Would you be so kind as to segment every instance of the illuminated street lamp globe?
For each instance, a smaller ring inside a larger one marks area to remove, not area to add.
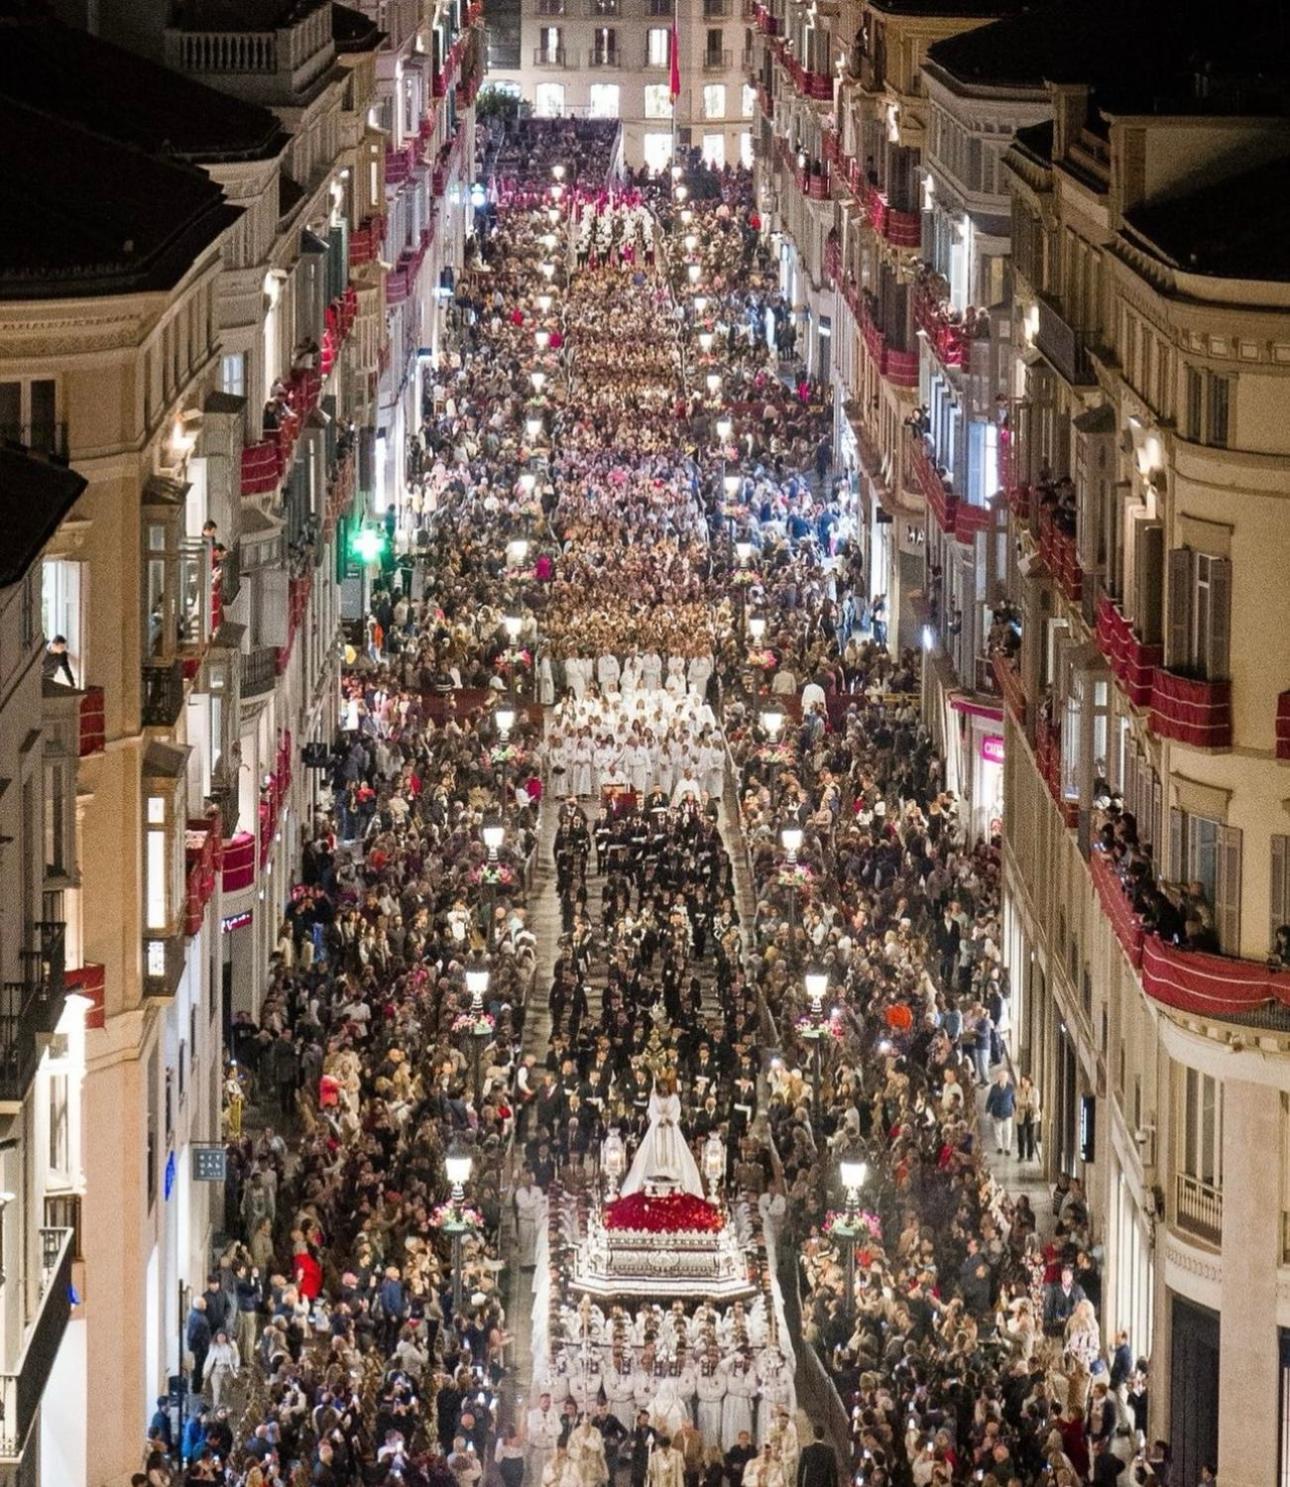
[[[715,397],[722,384],[721,376],[715,372],[711,372],[707,374],[705,381],[710,395]]]
[[[504,823],[496,819],[485,820],[481,828],[481,837],[491,858],[496,858],[503,844],[505,836],[505,827]]]
[[[718,419],[715,426],[717,435],[723,444],[728,442],[731,436],[733,429],[733,424],[729,417],[724,416]]]
[[[772,743],[776,740],[783,724],[783,713],[776,708],[770,708],[763,711],[760,716],[760,721],[763,729]]]
[[[446,1176],[452,1187],[452,1195],[454,1203],[460,1203],[464,1196],[465,1184],[469,1181],[473,1167],[473,1159],[468,1149],[454,1141],[446,1153],[444,1160]]]
[[[767,624],[765,617],[760,615],[753,615],[748,618],[748,628],[749,634],[754,643],[759,645],[765,636]]]
[[[803,842],[804,834],[800,827],[791,825],[781,828],[781,842],[790,863],[795,863]]]
[[[746,539],[740,539],[734,543],[735,556],[741,569],[747,567],[752,555],[753,547],[751,542]]]

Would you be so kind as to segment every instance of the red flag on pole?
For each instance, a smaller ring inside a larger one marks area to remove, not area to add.
[[[679,36],[675,8],[674,11],[669,41],[670,61],[670,78],[669,85],[671,102],[675,105],[681,89],[679,58]]]

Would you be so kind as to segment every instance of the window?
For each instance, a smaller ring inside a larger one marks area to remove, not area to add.
[[[51,1173],[65,1177],[71,1174],[71,1154],[68,1076],[60,1073],[49,1076],[49,1132],[48,1163]]]
[[[82,564],[64,559],[46,558],[42,565],[41,611],[43,634],[50,639],[61,634],[66,639],[68,659],[76,685],[84,681],[84,636],[82,622]],[[65,672],[60,679],[66,680]]]
[[[61,454],[66,452],[66,443],[57,421],[56,383],[51,379],[0,380],[0,439],[19,443],[39,452]]]
[[[620,87],[616,84],[597,84],[589,86],[589,113],[591,118],[616,119],[620,117]]]
[[[705,119],[723,119],[725,116],[726,88],[725,84],[708,84],[703,87],[703,115]],[[724,143],[721,151],[724,159]]]
[[[707,29],[706,35],[705,58],[705,65],[712,67],[719,67],[723,65],[723,30],[719,27]]]
[[[754,163],[753,142],[751,132],[746,131],[740,134],[740,163],[746,170],[752,170]]]
[[[1179,1119],[1181,1138],[1179,1144],[1179,1172],[1217,1191],[1222,1191],[1222,1089],[1217,1079],[1187,1067],[1183,1072]]]
[[[647,33],[647,51],[646,64],[648,68],[666,69],[669,65],[670,32],[666,27],[651,27]]]
[[[246,353],[230,353],[222,356],[221,360],[220,383],[222,391],[231,396],[244,397],[246,393]]]
[[[714,169],[721,169],[725,164],[725,134],[704,134],[702,144],[702,157],[704,164]]]
[[[540,60],[550,63],[559,63],[563,60],[562,28],[555,26],[548,26],[541,29]]]
[[[741,117],[750,118],[754,115],[756,104],[756,89],[751,85],[746,83],[742,85],[741,104]]]
[[[645,165],[650,172],[657,173],[667,168],[673,158],[673,139],[670,131],[647,131],[644,136],[643,151]],[[649,88],[646,88],[646,112],[649,116]],[[665,86],[662,91],[666,100],[667,92]]]
[[[1198,948],[1235,955],[1240,949],[1241,831],[1213,819],[1172,807],[1170,813],[1170,876],[1184,893],[1188,940]]]
[[[556,118],[562,116],[564,109],[564,84],[544,82],[536,85],[534,92],[534,109],[536,117],[545,118]]]
[[[670,119],[672,115],[672,105],[668,84],[647,84],[644,90],[644,110],[646,119]],[[668,147],[668,160],[671,155],[671,143],[669,138]]]
[[[1206,680],[1225,679],[1229,674],[1232,562],[1185,547],[1169,552],[1167,608],[1166,663],[1168,669]]]
[[[47,748],[44,766],[45,780],[44,821],[44,861],[47,884],[50,878],[74,878],[75,806],[76,761],[74,757],[50,752]]]
[[[1269,947],[1275,949],[1277,932],[1281,926],[1290,925],[1290,835],[1273,834],[1271,838],[1271,878],[1270,901]]]
[[[1185,432],[1188,439],[1214,447],[1228,447],[1229,440],[1231,377],[1187,365],[1185,373]]]
[[[608,27],[596,27],[593,37],[593,64],[601,66],[617,66],[618,49],[615,29]]]

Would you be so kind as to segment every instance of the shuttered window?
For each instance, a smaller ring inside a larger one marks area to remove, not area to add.
[[[1274,834],[1271,838],[1271,850],[1269,948],[1275,947],[1277,931],[1282,925],[1290,925],[1290,835]]]
[[[1239,829],[1171,807],[1170,828],[1169,876],[1184,887],[1198,883],[1203,898],[1213,912],[1214,927],[1222,953],[1235,955],[1240,953],[1241,858],[1242,833]]]
[[[1232,565],[1230,560],[1184,548],[1171,550],[1168,555],[1166,663],[1169,669],[1207,680],[1221,680],[1229,675]]]

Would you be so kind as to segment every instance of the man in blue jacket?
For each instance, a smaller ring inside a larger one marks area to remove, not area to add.
[[[987,1096],[985,1110],[991,1121],[998,1154],[1006,1155],[1011,1152],[1013,1127],[1016,1102],[1015,1090],[1005,1068],[1000,1068]]]

